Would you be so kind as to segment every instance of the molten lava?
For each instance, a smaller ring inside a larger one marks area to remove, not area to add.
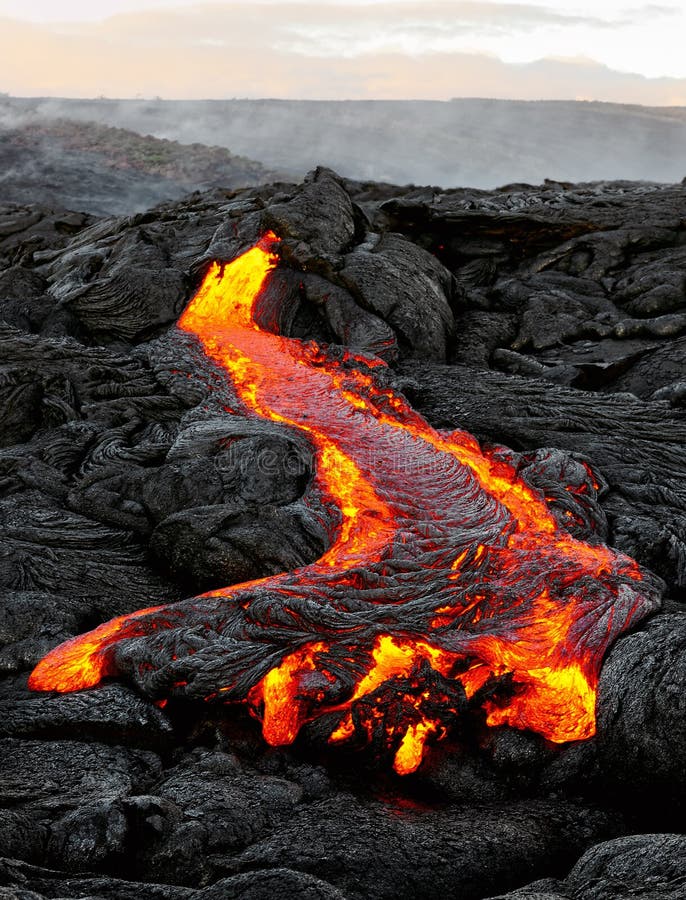
[[[278,238],[271,234],[229,265],[214,264],[177,325],[200,339],[206,355],[227,377],[246,412],[306,433],[316,453],[316,476],[304,500],[319,518],[330,523],[331,547],[317,562],[288,573],[229,587],[178,603],[123,616],[52,650],[33,671],[29,685],[36,690],[71,691],[96,685],[106,676],[125,674],[158,701],[172,695],[246,703],[262,721],[265,740],[275,745],[292,743],[306,722],[326,723],[330,742],[370,742],[393,757],[396,772],[407,775],[420,765],[426,742],[442,739],[467,708],[482,709],[487,724],[534,730],[555,743],[588,738],[594,734],[596,689],[603,655],[616,636],[659,604],[659,587],[651,575],[608,547],[579,541],[560,525],[545,497],[523,480],[501,454],[484,452],[470,434],[437,432],[378,376],[381,360],[283,337],[264,327],[261,303],[278,260]],[[580,491],[595,491],[591,472]]]

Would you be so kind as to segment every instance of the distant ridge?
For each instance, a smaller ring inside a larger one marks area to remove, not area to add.
[[[100,122],[186,143],[220,144],[234,153],[260,160],[266,167],[301,175],[318,164],[329,165],[348,177],[393,182],[488,188],[512,182],[541,183],[545,178],[573,182],[616,179],[674,182],[686,177],[686,107],[648,107],[597,102],[488,100],[475,98],[446,101],[353,101],[213,100],[209,101],[5,99],[6,110]]]
[[[194,143],[189,145],[99,123],[49,118],[34,111],[22,111],[22,117],[1,116],[4,104],[0,103],[0,193],[3,200],[18,203],[36,203],[100,214],[129,214],[144,210],[162,201],[178,199],[191,191],[218,187],[231,189],[252,186],[275,180],[277,175],[255,160],[233,154],[226,148]]]

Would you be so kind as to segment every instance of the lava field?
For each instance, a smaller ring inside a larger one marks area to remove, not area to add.
[[[318,168],[303,182],[197,194],[130,217],[105,218],[36,206],[0,205],[0,579],[2,802],[0,809],[0,896],[22,900],[65,898],[393,900],[445,897],[562,900],[682,898],[686,879],[686,837],[681,835],[686,776],[686,185],[617,182],[507,186],[499,191],[446,190],[354,182]]]

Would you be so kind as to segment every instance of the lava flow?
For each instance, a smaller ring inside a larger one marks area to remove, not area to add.
[[[281,336],[267,329],[269,275],[278,263],[279,240],[271,233],[229,265],[213,264],[177,326],[199,337],[206,355],[225,375],[246,412],[304,432],[316,453],[316,474],[304,501],[315,516],[329,523],[331,547],[315,564],[121,617],[54,649],[33,671],[29,684],[35,690],[71,691],[97,685],[105,676],[126,675],[149,695],[161,700],[173,695],[248,704],[270,745],[291,744],[305,724],[332,743],[373,744],[377,751],[391,756],[398,774],[413,772],[421,762],[425,743],[440,740],[469,713],[483,716],[487,725],[532,729],[555,743],[584,739],[594,734],[596,689],[603,655],[616,636],[660,604],[658,581],[632,561],[605,546],[574,539],[554,503],[518,476],[513,458],[500,449],[485,453],[467,432],[437,432],[398,395],[382,385],[381,360]],[[580,463],[581,481],[568,489],[594,503],[596,485]]]

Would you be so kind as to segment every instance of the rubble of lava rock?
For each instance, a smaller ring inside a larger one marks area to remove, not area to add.
[[[362,184],[319,169],[304,182],[199,194],[126,219],[38,208],[0,205],[0,606],[1,897],[183,900],[290,897],[330,900],[511,897],[544,900],[684,896],[686,837],[681,835],[686,775],[686,187],[631,183],[515,185],[492,192]],[[259,249],[270,258],[259,327],[245,317],[251,337],[206,331],[207,316],[192,316],[212,277]],[[90,649],[65,681],[60,645]],[[281,372],[284,381],[257,389],[249,373]],[[420,447],[442,455],[414,468]]]

